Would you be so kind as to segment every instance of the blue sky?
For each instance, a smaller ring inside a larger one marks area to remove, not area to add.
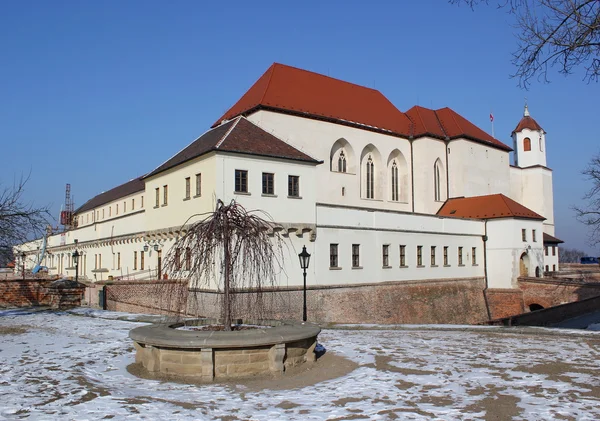
[[[38,204],[51,204],[56,216],[64,199],[65,184],[70,182],[77,207],[99,193],[152,170],[206,130],[221,114],[229,108],[274,61],[288,64],[380,90],[403,112],[415,104],[435,108],[449,106],[490,133],[489,110],[495,114],[495,136],[511,146],[510,134],[522,115],[525,96],[532,115],[547,131],[547,163],[554,171],[556,235],[567,242],[564,246],[580,248],[597,256],[600,252],[586,245],[586,228],[576,221],[570,207],[578,203],[590,185],[580,174],[592,155],[600,151],[597,123],[600,85],[583,83],[581,70],[566,78],[552,70],[550,85],[534,82],[528,92],[518,88],[509,59],[516,46],[512,16],[493,7],[479,7],[476,11],[448,4],[445,0],[395,1],[313,1],[205,2],[109,1],[96,2],[34,1],[0,2],[0,142],[3,154],[0,181],[5,186],[23,174],[32,173],[26,197]]]

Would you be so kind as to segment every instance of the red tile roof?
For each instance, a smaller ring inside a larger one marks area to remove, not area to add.
[[[508,151],[513,150],[488,134],[449,108],[444,108],[436,111],[420,107],[414,107],[405,113],[396,108],[383,94],[376,90],[336,79],[316,73],[280,64],[274,63],[258,80],[212,127],[218,126],[222,121],[231,119],[239,115],[248,115],[260,109],[289,113],[382,132],[406,138],[413,137],[431,136],[442,139],[466,138]]]
[[[274,63],[242,97],[239,101],[228,110],[212,127],[217,126],[221,121],[231,119],[239,115],[248,114],[259,108],[291,112],[312,117],[321,118],[358,126],[365,126],[409,137],[411,123],[408,117],[401,112],[379,91],[350,83],[308,71],[276,63]]]
[[[528,116],[524,116],[520,121],[517,126],[513,131],[512,133],[519,132],[523,130],[524,129],[528,129],[534,131],[544,131],[542,128],[532,117]]]
[[[503,143],[493,137],[451,109],[447,107],[437,110],[433,110],[419,106],[414,106],[406,112],[413,123],[413,136],[416,138],[424,136],[428,136],[443,139],[453,139],[464,138],[468,139],[507,151],[512,151],[512,149]]]
[[[249,121],[243,117],[239,117],[208,131],[201,136],[181,151],[144,177],[146,178],[152,176],[212,151],[222,151],[269,157],[281,158],[318,164],[320,162],[307,155]]]
[[[544,220],[544,217],[502,194],[489,195],[472,197],[450,198],[437,213],[440,216],[445,216],[461,218],[487,219],[504,218],[522,218]]]

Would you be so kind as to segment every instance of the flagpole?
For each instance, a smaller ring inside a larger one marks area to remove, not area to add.
[[[493,138],[495,138],[494,127],[494,120],[493,113],[491,110],[490,114],[491,126],[491,133]]]

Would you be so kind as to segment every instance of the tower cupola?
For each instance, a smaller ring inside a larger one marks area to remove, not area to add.
[[[537,166],[547,166],[546,157],[545,131],[542,128],[531,116],[527,104],[525,104],[524,110],[522,118],[512,133],[513,143],[513,148],[515,152],[515,166],[523,168]]]

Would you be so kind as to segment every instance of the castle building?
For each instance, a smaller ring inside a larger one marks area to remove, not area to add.
[[[450,108],[432,109],[416,106],[402,113],[379,91],[285,65],[273,64],[248,91],[198,139],[145,175],[92,198],[75,211],[76,229],[47,237],[44,256],[37,252],[41,240],[21,246],[28,252],[27,265],[44,264],[51,274],[75,275],[71,255],[75,249],[83,253],[79,265],[80,278],[96,281],[111,279],[158,279],[163,277],[162,260],[190,216],[213,211],[217,200],[236,200],[248,209],[262,209],[274,219],[274,228],[290,240],[280,277],[278,286],[297,292],[303,283],[297,255],[304,245],[312,256],[308,279],[313,317],[321,321],[432,322],[476,322],[491,317],[489,302],[501,307],[503,298],[518,293],[518,277],[540,277],[559,268],[554,229],[552,171],[546,164],[546,132],[529,114],[528,106],[512,134],[512,148],[486,133]],[[454,308],[440,320],[430,315],[443,306]],[[515,166],[509,162],[513,150]]]

